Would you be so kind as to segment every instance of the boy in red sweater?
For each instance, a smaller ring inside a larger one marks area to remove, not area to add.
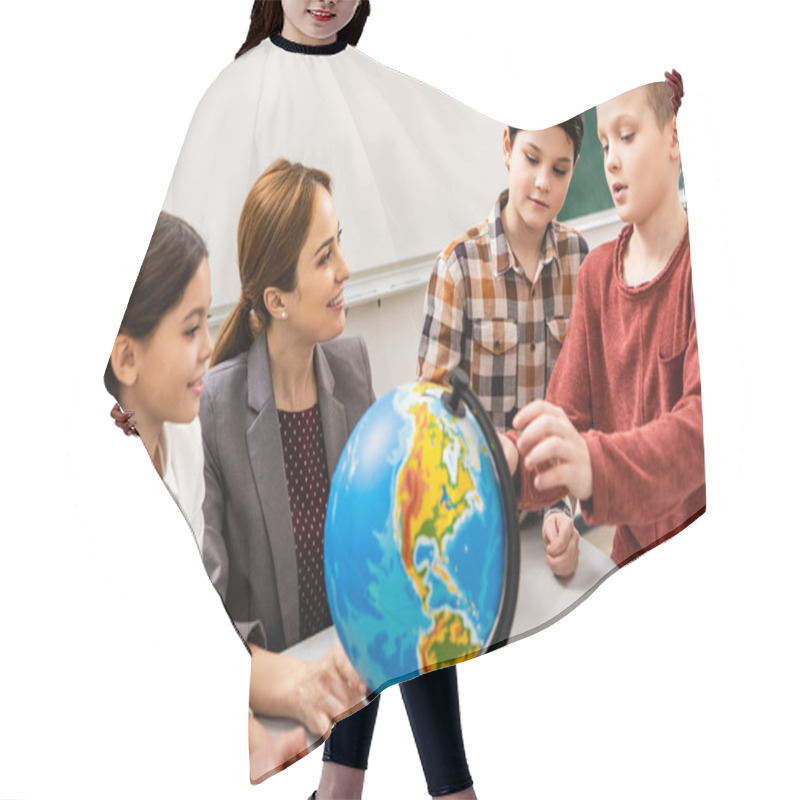
[[[687,220],[679,199],[680,151],[668,84],[652,84],[634,89],[597,107],[598,136],[603,146],[606,177],[617,211],[626,225],[617,239],[594,249],[582,265],[569,329],[545,399],[532,402],[519,411],[513,422],[517,453],[505,448],[512,474],[521,465],[521,508],[542,508],[567,493],[580,500],[582,513],[588,524],[617,524],[611,557],[620,566],[684,528],[705,511],[704,455],[700,382]],[[547,514],[542,531],[548,543],[574,541],[573,521],[564,511]],[[573,547],[576,566],[579,551]]]

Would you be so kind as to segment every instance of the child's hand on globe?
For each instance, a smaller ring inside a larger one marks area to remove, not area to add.
[[[588,500],[593,494],[593,475],[590,454],[585,440],[561,408],[542,400],[536,400],[519,410],[513,421],[514,427],[519,433],[517,444],[525,469],[535,473],[534,484],[537,491],[542,492],[564,486],[569,493],[580,500]]]

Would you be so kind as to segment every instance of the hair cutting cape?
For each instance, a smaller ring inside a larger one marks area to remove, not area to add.
[[[613,218],[605,238],[614,240],[591,253],[573,284],[555,286],[568,274],[567,259],[584,257],[587,243],[564,225],[549,245],[563,266],[542,272],[536,301],[547,319],[530,322],[533,340],[518,340],[521,322],[514,315],[517,293],[510,275],[471,291],[469,270],[480,269],[480,259],[509,258],[499,214],[475,229],[509,181],[500,152],[503,126],[424,84],[378,64],[354,48],[340,43],[326,48],[301,48],[272,36],[226,67],[203,97],[194,116],[169,187],[164,209],[192,224],[208,246],[214,308],[223,314],[240,294],[236,231],[243,204],[255,180],[278,157],[327,171],[333,179],[335,205],[345,236],[346,257],[354,274],[385,274],[408,265],[435,267],[436,254],[468,230],[476,249],[456,248],[466,288],[475,300],[460,346],[483,329],[493,332],[481,357],[489,370],[504,364],[491,386],[508,393],[519,359],[508,359],[513,345],[527,359],[541,333],[543,347],[561,357],[553,376],[554,399],[586,434],[594,464],[604,465],[591,502],[583,510],[583,524],[618,524],[613,558],[582,540],[579,567],[571,579],[556,579],[545,562],[540,517],[530,516],[520,531],[519,592],[508,641],[544,627],[573,607],[617,567],[681,529],[706,508],[700,392],[688,235],[652,286],[626,290],[620,281],[621,257],[632,231]],[[316,360],[323,416],[327,413],[323,393],[339,379],[368,406],[372,394],[365,348],[334,341]],[[293,543],[263,539],[252,552],[270,553],[278,586],[291,586]],[[255,425],[247,433],[247,445],[215,440],[215,453],[239,449],[238,484],[253,478],[247,451],[259,442]],[[259,387],[250,387],[249,399],[268,390],[269,366],[263,341],[248,354],[249,376],[261,375]],[[521,506],[537,510],[548,503],[537,497],[531,476],[523,476],[518,489]],[[453,292],[443,290],[428,306],[434,316],[452,312]],[[409,555],[406,564],[420,582],[426,571],[417,559],[435,557],[426,549]],[[278,469],[257,476],[273,495],[285,473]],[[595,130],[587,125],[585,140],[594,140],[595,155],[584,145],[581,169],[599,156]],[[364,387],[347,371],[363,350]],[[205,540],[250,553],[247,544],[225,542],[219,530]],[[283,464],[277,428],[271,432],[275,463]],[[337,446],[340,450],[356,421],[348,419]],[[214,488],[214,502],[224,503],[225,480]],[[344,642],[349,654],[376,642]],[[255,564],[248,581],[271,580],[272,573],[260,576]],[[395,336],[419,339],[422,330],[401,330]],[[228,586],[229,596],[245,597],[247,588]],[[556,314],[553,298],[563,296],[570,301]],[[658,324],[638,328],[642,319],[654,319],[659,307]],[[235,413],[222,420],[231,432],[236,426]],[[597,405],[599,392],[620,400]],[[445,497],[430,505],[433,513],[451,501]],[[281,614],[297,600],[280,597]],[[631,403],[650,416],[638,422]],[[240,387],[243,416],[248,394]],[[290,520],[280,524],[291,538]],[[601,154],[597,174],[603,183]],[[429,292],[439,291],[432,277]],[[502,294],[504,303],[489,308]]]

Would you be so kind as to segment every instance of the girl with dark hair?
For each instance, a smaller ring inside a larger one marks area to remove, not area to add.
[[[205,245],[193,228],[179,218],[161,212],[127,306],[104,375],[105,386],[121,405],[135,414],[135,427],[156,469],[183,511],[198,541],[202,545],[203,523],[202,506],[204,491],[202,476],[202,448],[197,417],[206,364],[212,350],[207,322],[210,300],[210,273]]]
[[[344,285],[351,273],[342,251],[340,223],[332,200],[330,179],[325,172],[278,159],[255,183],[245,202],[237,232],[241,293],[218,335],[200,411],[206,458],[206,532],[203,550],[205,566],[252,653],[250,702],[256,712],[275,713],[276,704],[297,701],[302,722],[315,734],[324,735],[334,720],[357,707],[367,688],[346,673],[352,669],[339,644],[334,649],[328,694],[319,695],[319,669],[277,653],[331,625],[324,578],[323,533],[330,478],[349,434],[374,399],[367,349],[362,338],[340,336],[344,328]],[[455,671],[451,668],[430,673],[400,685],[432,796],[474,797],[462,742]],[[360,797],[378,705],[378,701],[336,724],[326,743],[318,798]]]

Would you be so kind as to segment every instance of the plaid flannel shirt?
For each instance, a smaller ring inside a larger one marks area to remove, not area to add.
[[[508,189],[499,196],[491,216],[449,245],[439,256],[428,285],[425,319],[420,343],[417,377],[446,385],[455,368],[461,366],[470,377],[471,385],[498,430],[508,430],[518,409],[537,398],[543,398],[566,332],[577,283],[577,272],[589,249],[580,233],[557,222],[550,223],[544,237],[542,252],[533,281],[529,280],[510,249],[502,225],[501,212],[508,199]]]

